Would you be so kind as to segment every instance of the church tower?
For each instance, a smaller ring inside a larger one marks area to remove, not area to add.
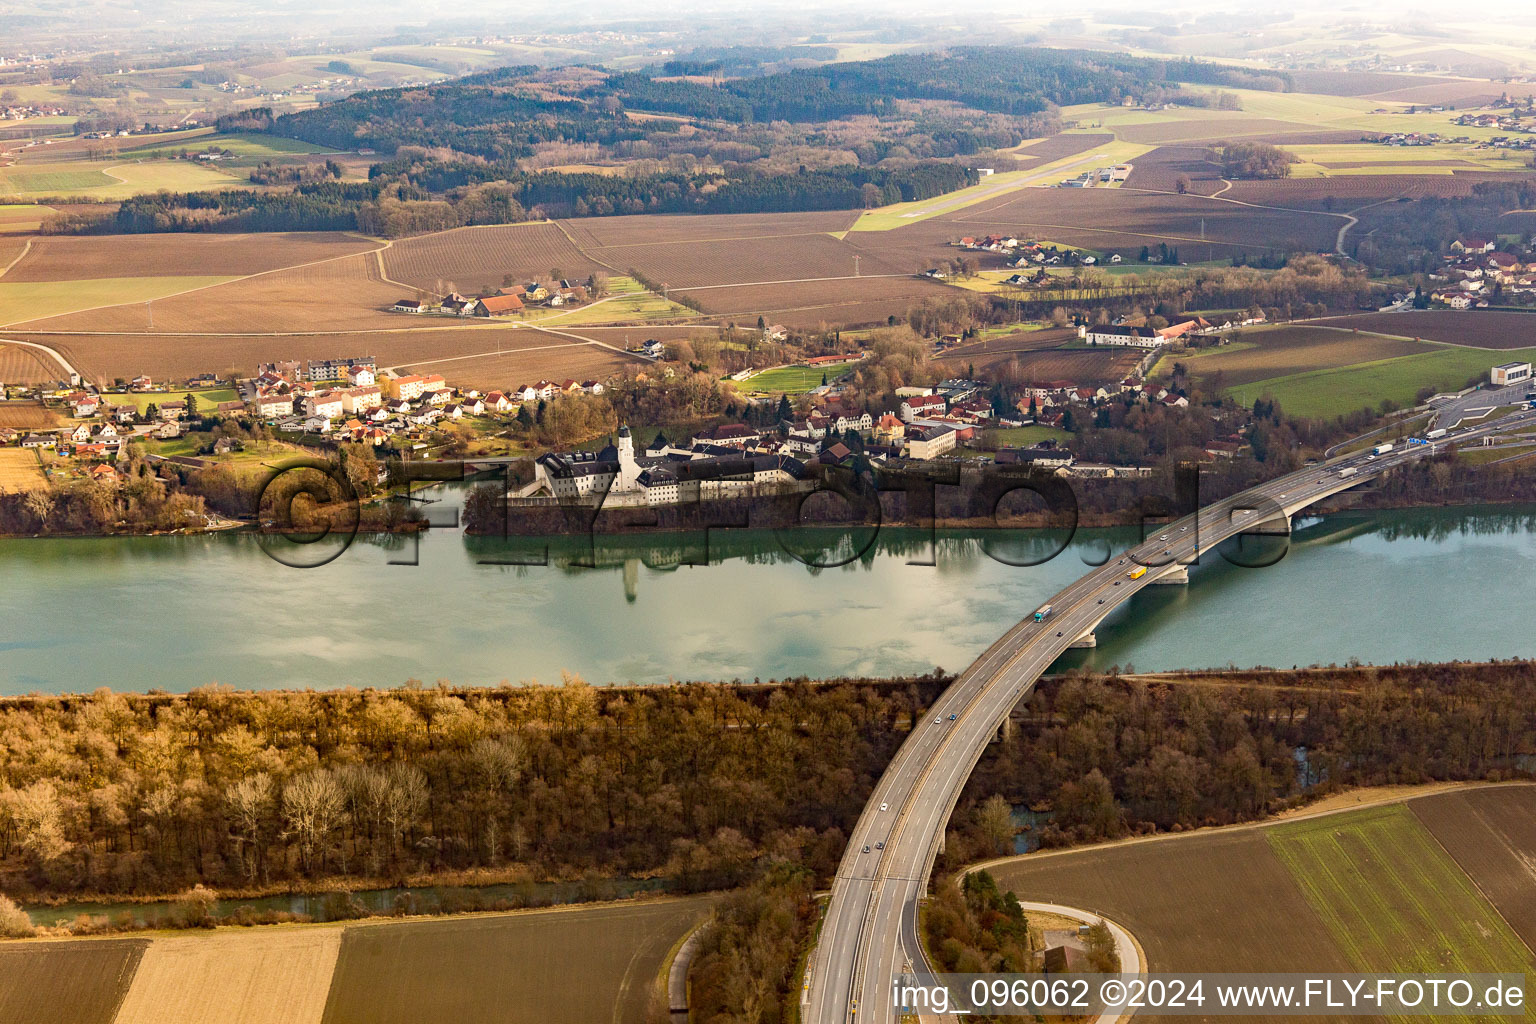
[[[624,425],[619,429],[617,445],[619,472],[614,484],[614,489],[623,492],[632,491],[638,489],[638,480],[641,470],[635,458],[633,437],[628,426]]]

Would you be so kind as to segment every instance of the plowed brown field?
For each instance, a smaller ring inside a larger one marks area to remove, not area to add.
[[[1536,950],[1536,901],[1530,897],[1536,889],[1536,787],[1523,785],[1461,791],[1412,802],[1408,805],[1490,902],[1500,909],[1503,917],[1526,944]]]
[[[561,222],[581,247],[641,244],[674,241],[742,240],[774,236],[819,233],[840,233],[847,230],[858,216],[856,211],[814,211],[787,213],[702,215],[647,215],[589,218]]]
[[[323,333],[285,336],[87,335],[40,335],[33,338],[60,350],[91,379],[125,377],[146,373],[153,377],[183,377],[202,371],[222,374],[233,369],[248,377],[258,363],[276,359],[317,359],[372,355],[383,365],[398,365],[410,361],[505,351],[510,352],[550,344],[550,337],[533,331],[504,328],[465,328]]]
[[[397,241],[382,254],[388,278],[439,294],[454,290],[469,294],[500,287],[508,275],[516,282],[533,277],[548,278],[555,269],[564,277],[583,278],[595,271],[610,269],[584,255],[568,238],[560,226],[552,223],[520,224],[464,228]]]
[[[336,233],[308,233],[240,234],[191,233],[89,236],[46,236],[33,239],[31,251],[4,277],[8,283],[155,276],[227,276],[252,274],[372,250],[380,244],[367,239]],[[0,253],[0,267],[10,260]]]
[[[1490,310],[1468,310],[1460,311],[1429,310],[1395,313],[1381,313],[1331,318],[1326,322],[1330,325],[1465,346],[1498,350],[1536,347],[1536,314]]]
[[[17,384],[36,384],[60,380],[63,370],[49,357],[39,351],[19,346],[7,346],[0,342],[0,383]]]
[[[683,241],[589,249],[593,256],[617,267],[636,268],[648,277],[677,289],[760,282],[797,281],[820,278],[853,277],[856,271],[861,275],[908,274],[914,267],[891,263],[881,253],[879,246],[863,247],[822,234],[765,237],[748,241]]]
[[[33,941],[7,942],[0,946],[0,1024],[111,1024],[129,986],[147,941],[138,939],[111,940]]]
[[[398,287],[381,281],[376,259],[370,252],[300,267],[275,271],[158,300],[151,304],[137,303],[29,321],[25,327],[44,331],[147,332],[170,334],[216,333],[221,334],[333,331],[403,327],[402,315],[383,312],[400,297]]]

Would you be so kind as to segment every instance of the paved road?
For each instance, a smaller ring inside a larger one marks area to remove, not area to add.
[[[853,832],[836,877],[813,961],[811,983],[801,1018],[811,1024],[894,1022],[890,982],[909,966],[924,967],[915,916],[949,818],[968,776],[1011,709],[1029,692],[1045,669],[1077,639],[1090,632],[1106,615],[1160,576],[1175,573],[1223,540],[1282,514],[1291,515],[1320,499],[1371,479],[1386,469],[1429,455],[1436,445],[1401,445],[1377,458],[1361,452],[1300,470],[1213,504],[1163,528],[1144,543],[1106,562],[1050,599],[1055,612],[1041,624],[1027,617],[991,646],[941,696],[908,737],[877,784]],[[1489,425],[1456,431],[1447,439],[1463,443],[1499,429],[1536,425],[1536,412],[1522,411]],[[1138,580],[1126,576],[1140,565],[1149,568]]]
[[[1536,389],[1536,381],[1528,381],[1502,388],[1489,387],[1473,391],[1467,394],[1433,401],[1429,404],[1435,411],[1434,427],[1452,428],[1467,418],[1486,414],[1490,410],[1503,406],[1525,404],[1525,393]]]

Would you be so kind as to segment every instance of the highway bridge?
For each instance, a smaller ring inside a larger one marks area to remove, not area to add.
[[[856,826],[834,882],[801,1009],[806,1024],[892,1024],[898,1017],[891,998],[892,980],[909,969],[928,970],[918,938],[917,913],[949,819],[969,775],[1010,712],[1031,690],[1042,673],[1069,647],[1092,642],[1094,629],[1112,612],[1145,586],[1188,579],[1187,567],[1218,544],[1237,535],[1288,531],[1291,516],[1317,501],[1370,480],[1392,468],[1423,457],[1449,443],[1465,444],[1499,431],[1536,426],[1536,412],[1525,410],[1481,426],[1456,431],[1432,444],[1398,444],[1380,456],[1361,450],[1285,475],[1153,530],[1149,539],[1084,576],[1050,599],[1052,614],[1040,623],[1030,614],[984,652],[938,699],[909,735],[878,782]]]

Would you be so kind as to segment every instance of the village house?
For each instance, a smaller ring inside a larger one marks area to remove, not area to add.
[[[339,393],[343,412],[350,414],[355,414],[364,412],[379,405],[382,400],[382,394],[380,388],[376,385],[368,385],[349,388]]]
[[[493,391],[485,396],[483,403],[484,409],[496,413],[504,413],[512,409],[513,404],[505,395],[498,391]]]
[[[353,387],[368,387],[376,384],[376,375],[374,369],[368,366],[355,365],[350,367],[347,372],[347,382]]]
[[[304,399],[304,412],[308,418],[323,418],[329,420],[338,418],[343,415],[346,410],[343,394],[335,391],[329,391],[317,395],[309,396]]]
[[[947,403],[943,397],[934,395],[914,396],[903,400],[900,407],[900,415],[902,420],[909,424],[915,420],[926,416],[939,415],[945,412],[947,408]]]
[[[954,449],[958,436],[955,428],[945,425],[928,426],[908,430],[906,436],[906,447],[907,457],[919,461],[933,459]]]
[[[509,294],[503,294],[484,297],[476,300],[470,308],[470,315],[482,317],[492,317],[510,315],[524,310],[524,304],[518,296]]]
[[[380,382],[384,394],[390,397],[406,401],[415,401],[427,387],[427,378],[419,375],[407,375],[399,377],[384,377]]]
[[[185,401],[178,400],[161,403],[158,407],[158,414],[161,420],[181,420],[188,412]]]
[[[888,412],[882,414],[875,427],[875,438],[878,443],[895,445],[899,445],[904,440],[906,428],[900,417]]]
[[[428,311],[430,307],[426,301],[418,299],[400,299],[391,308],[396,312],[420,314]]]
[[[252,400],[252,404],[259,417],[270,419],[292,415],[294,411],[294,402],[290,395],[274,394],[259,395]]]

